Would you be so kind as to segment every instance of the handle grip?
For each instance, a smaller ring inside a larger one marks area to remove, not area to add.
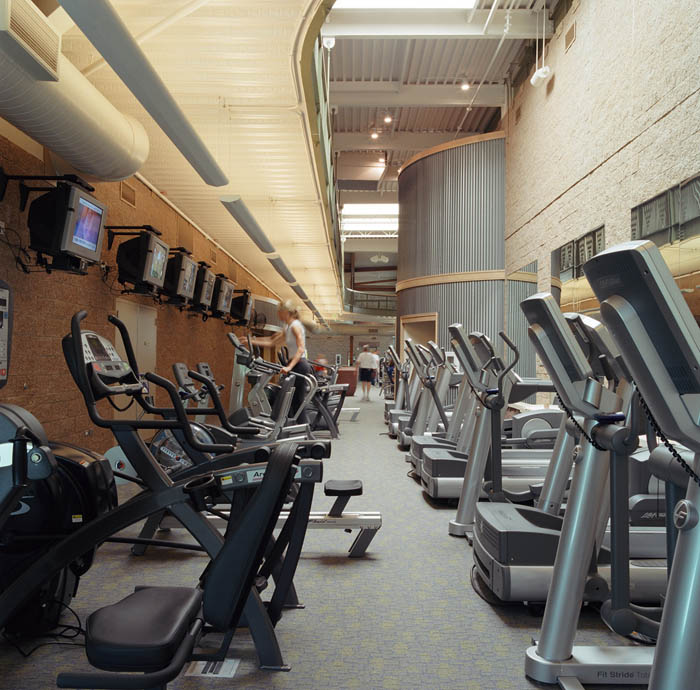
[[[156,385],[165,389],[168,393],[172,403],[179,425],[183,432],[187,441],[191,447],[202,452],[214,453],[216,454],[233,452],[234,448],[232,444],[214,444],[202,443],[195,438],[188,420],[186,414],[184,406],[178,395],[177,388],[169,380],[149,371],[145,376],[148,381]]]

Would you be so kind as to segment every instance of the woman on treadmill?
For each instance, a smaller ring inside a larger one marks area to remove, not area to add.
[[[306,358],[306,328],[300,319],[297,305],[290,299],[281,304],[278,310],[278,316],[284,324],[283,331],[273,336],[267,337],[257,337],[252,339],[253,344],[262,347],[271,347],[278,349],[283,343],[290,354],[290,359],[286,366],[281,370],[281,374],[287,375],[290,371],[307,376],[314,376],[313,368]],[[291,407],[290,414],[294,415],[303,401],[307,391],[307,385],[304,379],[295,378],[295,389]],[[308,423],[307,411],[303,410],[297,419],[299,423]]]

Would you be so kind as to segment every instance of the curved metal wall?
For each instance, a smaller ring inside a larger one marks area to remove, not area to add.
[[[504,270],[505,176],[505,141],[502,137],[483,141],[478,140],[427,155],[410,164],[399,175],[399,230],[398,281],[450,273]],[[469,330],[479,330],[488,334],[496,344],[497,335],[504,325],[504,280],[477,280],[408,287],[398,292],[398,317],[438,311],[438,335],[441,346],[447,346],[447,325],[459,321]]]
[[[409,288],[398,293],[398,314],[405,315],[438,312],[438,344],[447,348],[449,341],[448,326],[453,323],[461,323],[469,332],[476,330],[486,333],[492,340],[497,351],[501,351],[499,333],[503,328],[504,317],[503,306],[503,281],[473,281],[475,282],[441,284]]]
[[[504,269],[505,177],[505,157],[504,138],[468,144],[438,152],[416,161],[403,170],[399,178],[399,241],[398,280],[445,273]]]

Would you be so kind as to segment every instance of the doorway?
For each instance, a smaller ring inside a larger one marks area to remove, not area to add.
[[[438,312],[431,313],[415,314],[400,317],[400,340],[399,344],[400,352],[403,353],[403,343],[406,338],[410,338],[416,343],[426,344],[431,340],[437,343]]]

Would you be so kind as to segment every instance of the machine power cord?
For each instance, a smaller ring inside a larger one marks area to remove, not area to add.
[[[53,638],[51,641],[43,642],[37,644],[29,650],[24,650],[20,645],[17,639],[3,633],[4,640],[15,649],[24,658],[28,658],[40,648],[48,646],[70,646],[85,647],[85,642],[68,642],[60,640],[74,640],[79,637],[85,635],[85,631],[82,626],[80,618],[73,608],[63,602],[55,600],[51,603],[58,603],[75,618],[76,624],[68,624],[57,626],[57,631],[40,637],[46,637]]]

